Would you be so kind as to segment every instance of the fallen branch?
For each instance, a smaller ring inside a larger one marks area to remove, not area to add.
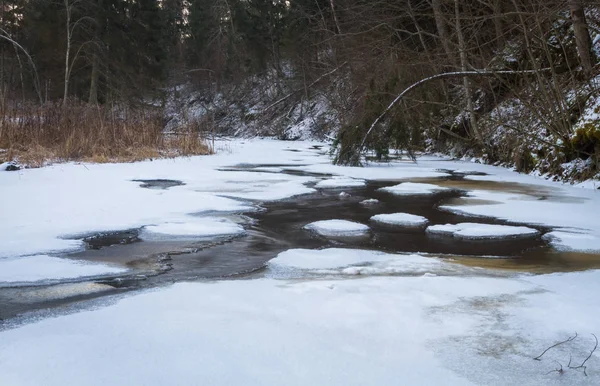
[[[568,339],[557,343],[549,347],[545,350],[538,356],[532,359],[539,361],[541,360],[540,358],[548,351],[553,348],[565,343],[569,342],[573,340],[578,337],[577,331],[573,337],[569,337]]]
[[[457,134],[445,128],[441,127],[439,127],[440,131],[441,131],[457,139],[462,141],[466,142],[470,141],[468,139],[464,138]]]
[[[181,72],[180,74],[184,75],[187,74],[195,72],[198,72],[202,71],[207,72],[214,73],[214,71],[210,69],[202,68],[195,68],[197,69],[192,69]]]
[[[589,360],[596,350],[598,346],[598,339],[595,334],[592,334],[593,337],[594,335],[595,341],[595,345],[588,356],[581,364],[581,365],[573,367],[570,366],[570,361],[568,367],[572,369],[576,369],[583,368],[584,374],[586,376],[587,376],[585,363]]]
[[[551,373],[556,372],[562,375],[564,374],[564,370],[562,364],[555,360],[555,361],[560,367],[550,371],[546,373],[546,375]]]

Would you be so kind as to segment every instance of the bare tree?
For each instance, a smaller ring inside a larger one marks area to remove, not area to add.
[[[483,138],[477,124],[477,118],[475,114],[475,110],[473,104],[473,94],[469,77],[465,76],[463,79],[463,86],[467,107],[467,111],[469,115],[470,128],[473,136],[480,146],[482,146],[484,142]],[[466,50],[467,50],[461,25],[460,6],[460,0],[454,0],[455,16],[455,27],[459,45],[459,53],[462,72],[466,72],[469,68]]]
[[[587,26],[583,5],[581,0],[568,0],[568,6],[569,8],[574,31],[577,49],[579,57],[582,67],[587,75],[591,74],[594,63],[591,54],[591,42]]]
[[[37,69],[34,62],[32,58],[26,49],[20,44],[10,37],[9,33],[3,29],[0,29],[0,39],[6,40],[10,42],[14,47],[24,53],[28,60],[31,67],[33,71],[34,77],[34,86],[38,95],[39,101],[41,105],[42,102],[42,97]]]
[[[66,35],[66,43],[64,67],[64,79],[63,106],[65,106],[68,98],[70,77],[73,66],[79,55],[82,49],[87,44],[92,42],[88,41],[80,45],[75,55],[71,58],[74,32],[86,22],[94,22],[94,19],[88,16],[82,16],[72,23],[73,11],[76,6],[84,0],[64,0],[64,3],[66,15],[65,25]]]
[[[454,56],[450,47],[449,33],[448,32],[445,18],[443,15],[441,4],[441,0],[431,0],[432,9],[434,17],[439,38],[445,53],[447,57],[450,61],[453,61]]]

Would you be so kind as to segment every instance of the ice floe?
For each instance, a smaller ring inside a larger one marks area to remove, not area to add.
[[[188,222],[178,222],[166,223],[155,225],[146,226],[141,235],[141,239],[153,239],[165,237],[193,238],[197,237],[201,238],[206,237],[225,236],[238,235],[245,232],[242,226],[226,218],[206,217],[207,218],[192,219]]]
[[[389,225],[405,227],[420,227],[424,226],[428,223],[428,219],[422,216],[415,215],[406,213],[392,213],[390,214],[380,214],[372,216],[370,220],[375,222],[384,224]]]
[[[364,180],[358,179],[339,177],[334,177],[336,178],[327,179],[319,181],[315,186],[318,188],[336,188],[357,187],[362,187],[366,185],[366,183]]]
[[[351,221],[336,219],[326,220],[318,221],[305,225],[304,228],[314,232],[323,236],[358,236],[363,235],[369,231],[369,227],[363,224]]]
[[[362,201],[361,200],[360,204],[366,206],[372,206],[376,205],[380,203],[380,201],[376,199],[366,199]]]
[[[378,190],[397,195],[429,195],[434,194],[438,192],[448,190],[447,188],[432,184],[407,182],[404,182],[397,185],[386,187],[381,188]]]
[[[578,251],[589,252],[596,252],[600,251],[600,237],[590,234],[580,232],[582,231],[555,230],[544,235],[544,239],[549,240],[558,250],[573,250],[572,245],[576,245]]]
[[[370,274],[396,274],[400,273],[415,274],[422,274],[449,264],[435,258],[430,258],[415,254],[391,254],[378,251],[354,249],[330,248],[321,250],[293,249],[283,252],[269,262],[269,266],[280,269],[286,268],[310,270],[319,273],[338,273],[351,275]]]

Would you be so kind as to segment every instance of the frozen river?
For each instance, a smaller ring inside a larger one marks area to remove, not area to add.
[[[387,163],[354,168],[331,166],[326,147],[318,143],[260,140],[219,142],[217,155],[126,164],[67,164],[0,174],[0,373],[6,385],[119,384],[490,384],[595,384],[600,381],[600,359],[595,351],[582,367],[574,369],[592,352],[600,306],[594,295],[600,288],[600,201],[600,191],[560,185],[500,168],[424,155],[416,163],[399,158]],[[553,344],[574,335],[578,337],[547,352],[538,362],[531,359]]]

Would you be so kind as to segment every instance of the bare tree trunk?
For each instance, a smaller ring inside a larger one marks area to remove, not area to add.
[[[340,27],[335,8],[334,0],[330,0],[330,5],[334,21],[336,26],[337,31],[338,35],[342,33]]]
[[[493,0],[493,15],[494,13],[493,19],[495,32],[496,42],[496,46],[499,52],[504,48],[505,39],[504,38],[504,28],[502,20],[502,4],[501,0]]]
[[[97,104],[98,98],[98,87],[99,73],[98,68],[99,64],[97,55],[94,55],[92,61],[92,65],[90,85],[89,95],[88,99],[88,103],[93,104]]]
[[[2,103],[2,112],[4,112],[4,104],[6,100],[6,92],[8,88],[5,84],[5,57],[4,44],[0,49],[1,52],[0,57],[0,99],[1,97],[0,103]],[[0,8],[1,16],[1,20],[5,20],[5,5],[4,0],[0,3],[1,9]]]
[[[95,21],[94,34],[94,38],[97,42],[92,53],[92,67],[90,77],[90,86],[88,99],[88,103],[93,104],[97,104],[98,100],[98,85],[100,73],[100,57],[103,45],[102,43],[105,31],[105,17],[103,16],[104,6],[104,0],[96,0],[96,7]]]
[[[473,136],[481,146],[484,143],[483,138],[478,128],[477,121],[475,114],[473,103],[473,98],[470,79],[466,76],[463,79],[463,84],[467,107],[467,111],[469,115],[470,127]],[[465,72],[468,71],[468,64],[466,52],[466,46],[460,20],[460,0],[455,0],[455,17],[456,31],[458,39],[460,55],[461,71]]]
[[[34,79],[34,85],[39,98],[40,104],[42,104],[42,99],[41,90],[39,82],[39,78],[37,68],[34,63],[32,58],[25,48],[18,43],[7,35],[3,34],[7,32],[0,28],[1,33],[0,34],[0,38],[8,41],[16,47],[25,54],[33,71]]]
[[[590,53],[591,47],[591,42],[587,26],[583,5],[581,0],[568,0],[568,4],[572,20],[578,53],[582,67],[588,76],[592,72],[593,64],[593,60]]]
[[[425,53],[429,55],[429,51],[427,45],[427,44],[424,38],[424,34],[422,29],[419,24],[416,18],[409,0],[407,4],[409,9],[409,14],[414,25],[417,31],[419,38],[421,44]]]
[[[70,24],[71,20],[71,7],[69,4],[69,0],[64,0],[65,7],[66,11],[66,44],[65,61],[64,84],[63,102],[63,106],[65,106],[67,101],[68,96],[69,76],[69,63],[70,59],[71,39],[71,28]]]
[[[451,47],[450,49],[449,36],[448,31],[446,26],[446,22],[443,15],[441,5],[441,0],[432,0],[431,2],[432,6],[438,34],[443,48],[448,58],[452,62],[454,62]]]

